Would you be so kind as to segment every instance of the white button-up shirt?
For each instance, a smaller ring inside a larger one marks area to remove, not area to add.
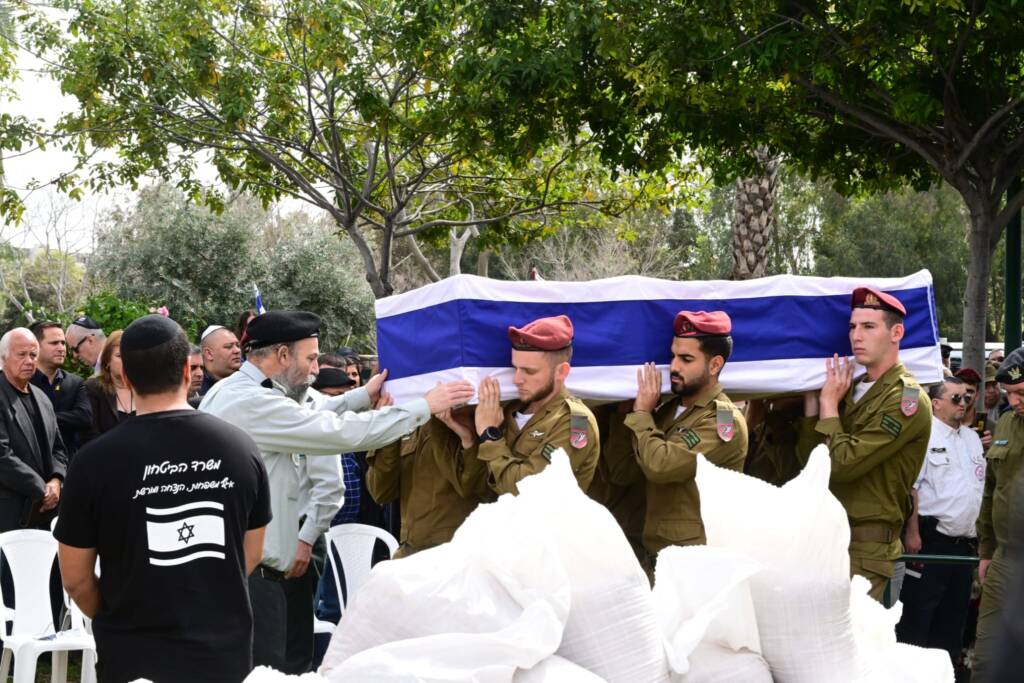
[[[938,520],[937,531],[951,537],[972,537],[976,536],[975,525],[980,509],[985,479],[985,460],[981,440],[975,431],[967,427],[952,428],[933,416],[928,449],[920,474],[914,486],[918,493],[918,515],[934,517]]]
[[[317,410],[298,403],[286,395],[283,387],[271,383],[255,365],[246,361],[236,373],[216,383],[203,398],[199,408],[231,423],[249,434],[259,447],[267,470],[273,518],[266,531],[262,564],[279,571],[287,571],[294,560],[298,542],[300,512],[306,505],[300,499],[298,455],[336,457],[341,453],[379,448],[397,440],[428,421],[430,414],[426,399],[418,399],[406,404],[369,412],[369,395],[365,388],[356,389],[337,397],[325,398]]]

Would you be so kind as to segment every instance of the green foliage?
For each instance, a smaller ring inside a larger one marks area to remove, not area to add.
[[[253,308],[252,284],[258,284],[267,308],[300,308],[317,312],[325,319],[324,345],[368,338],[373,324],[372,297],[365,283],[356,276],[360,268],[350,246],[302,213],[285,218],[264,212],[256,202],[241,196],[227,203],[219,215],[189,202],[181,192],[166,184],[143,189],[134,206],[111,214],[98,232],[96,250],[91,261],[92,276],[120,298],[145,303],[145,308],[164,306],[195,340],[208,323],[232,326],[242,310]]]
[[[506,145],[506,132],[479,128],[477,113],[453,109],[465,75],[448,70],[460,47],[449,39],[463,28],[460,19],[437,4],[416,12],[402,0],[286,0],[270,4],[208,0],[162,1],[62,0],[70,36],[51,41],[53,27],[42,24],[28,34],[36,47],[49,55],[63,90],[77,99],[81,109],[63,119],[58,127],[67,137],[66,147],[90,166],[87,178],[68,177],[66,185],[100,188],[131,184],[150,174],[174,181],[190,200],[203,202],[216,211],[225,209],[224,187],[255,197],[264,204],[295,196],[323,210],[354,243],[375,295],[389,295],[393,241],[417,233],[434,242],[445,240],[451,228],[488,227],[481,238],[491,244],[528,240],[549,225],[550,212],[581,203],[612,213],[645,197],[650,173],[618,182],[619,171],[597,165],[586,135],[578,131],[540,144]],[[434,47],[408,38],[413,28],[428,25],[449,35]],[[198,170],[208,159],[216,169],[220,183],[208,183]],[[93,154],[94,148],[114,148],[120,153],[100,161]]]
[[[89,297],[85,302],[80,313],[89,317],[98,323],[107,335],[116,330],[122,330],[135,320],[149,314],[153,305],[148,302],[123,298],[109,291],[103,291]],[[173,310],[171,317],[180,323],[173,315]],[[71,319],[62,322],[70,323]]]

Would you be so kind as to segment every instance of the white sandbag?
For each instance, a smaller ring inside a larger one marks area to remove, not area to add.
[[[731,651],[747,650],[760,654],[760,641],[748,579],[760,570],[760,565],[745,555],[728,549],[704,546],[667,547],[658,554],[653,594],[656,613],[666,641],[670,668],[677,673],[686,673],[689,669],[687,658],[701,642]]]
[[[820,578],[848,579],[849,575],[849,527],[845,510],[828,489],[831,465],[826,446],[818,446],[811,454],[808,464],[798,476],[780,488],[738,472],[716,467],[701,456],[698,460],[696,482],[700,494],[701,512],[708,545],[729,548],[746,554],[766,567],[789,573],[807,572],[812,566],[814,575]]]
[[[531,669],[517,671],[513,679],[513,683],[607,683],[603,678],[557,655],[553,655],[542,661]]]
[[[927,649],[896,642],[895,628],[902,614],[902,604],[898,602],[888,609],[869,596],[870,583],[864,577],[854,576],[851,585],[851,613],[855,636],[861,656],[874,663],[880,683],[953,683],[955,676],[947,651],[938,649]]]
[[[761,652],[770,667],[776,683],[852,683],[856,681],[878,681],[872,675],[873,666],[861,655],[854,633],[850,609],[851,591],[849,579],[821,579],[809,574],[790,575],[768,569],[751,578],[750,582],[761,643]]]
[[[701,643],[690,655],[690,668],[686,674],[673,674],[672,683],[773,683],[771,672],[765,660],[757,653],[746,650],[736,651],[707,643]]]
[[[569,579],[571,590],[571,605],[562,640],[556,654],[613,683],[657,683],[666,680],[668,671],[661,631],[655,613],[648,580],[620,527],[608,510],[588,497],[578,486],[563,451],[542,473],[519,482],[520,499],[528,499],[533,517],[530,525],[545,526]]]
[[[451,542],[397,561],[379,563],[351,602],[331,640],[320,671],[331,680],[420,680],[456,681],[485,680],[509,682],[516,669],[529,668],[552,654],[559,645],[570,602],[569,580],[547,533],[530,521],[530,498],[504,496],[496,504],[479,506]]]

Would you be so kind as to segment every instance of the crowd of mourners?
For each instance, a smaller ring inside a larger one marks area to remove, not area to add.
[[[960,679],[995,680],[1018,577],[1017,545],[1024,528],[1024,496],[1016,506],[1015,476],[1024,452],[1024,349],[992,352],[982,372],[947,367],[941,382],[923,387],[898,360],[907,310],[897,296],[862,286],[851,297],[849,334],[852,357],[827,358],[821,390],[733,402],[718,381],[733,349],[731,320],[724,311],[681,311],[666,323],[674,337],[664,356],[638,368],[635,398],[612,403],[583,402],[565,388],[572,366],[574,323],[562,314],[507,328],[514,399],[504,401],[498,380],[441,382],[419,399],[396,405],[386,389],[387,372],[348,348],[320,349],[320,317],[303,311],[244,312],[234,324],[211,325],[192,343],[177,322],[155,313],[109,333],[87,316],[65,328],[48,320],[8,331],[1,337],[0,530],[51,529],[59,544],[59,576],[70,598],[93,621],[100,681],[240,681],[258,664],[296,675],[314,669],[326,645],[314,637],[314,619],[338,622],[347,596],[336,593],[324,534],[339,524],[379,526],[399,541],[394,560],[447,542],[478,505],[517,491],[518,481],[545,468],[558,448],[566,451],[579,487],[610,510],[650,577],[663,547],[706,543],[695,476],[697,456],[779,486],[797,476],[817,445],[826,444],[832,464],[831,489],[850,521],[850,572],[868,579],[872,596],[885,604],[904,603],[896,634],[902,642],[947,650]],[[0,562],[3,601],[15,607],[11,572]],[[69,353],[93,373],[85,379],[65,369]],[[54,623],[62,621],[60,591],[54,586]]]

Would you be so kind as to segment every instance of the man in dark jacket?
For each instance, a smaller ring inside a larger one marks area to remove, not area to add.
[[[48,528],[45,518],[51,516],[58,503],[67,461],[52,405],[43,392],[31,384],[30,380],[36,369],[39,346],[33,334],[25,328],[14,328],[0,337],[0,360],[4,367],[0,381],[0,493],[0,532],[27,527]]]
[[[29,326],[39,344],[38,366],[30,382],[43,391],[52,403],[58,426],[69,460],[79,448],[79,432],[90,428],[92,417],[91,408],[82,378],[63,369],[67,352],[64,332],[60,324],[52,321],[42,321]]]

